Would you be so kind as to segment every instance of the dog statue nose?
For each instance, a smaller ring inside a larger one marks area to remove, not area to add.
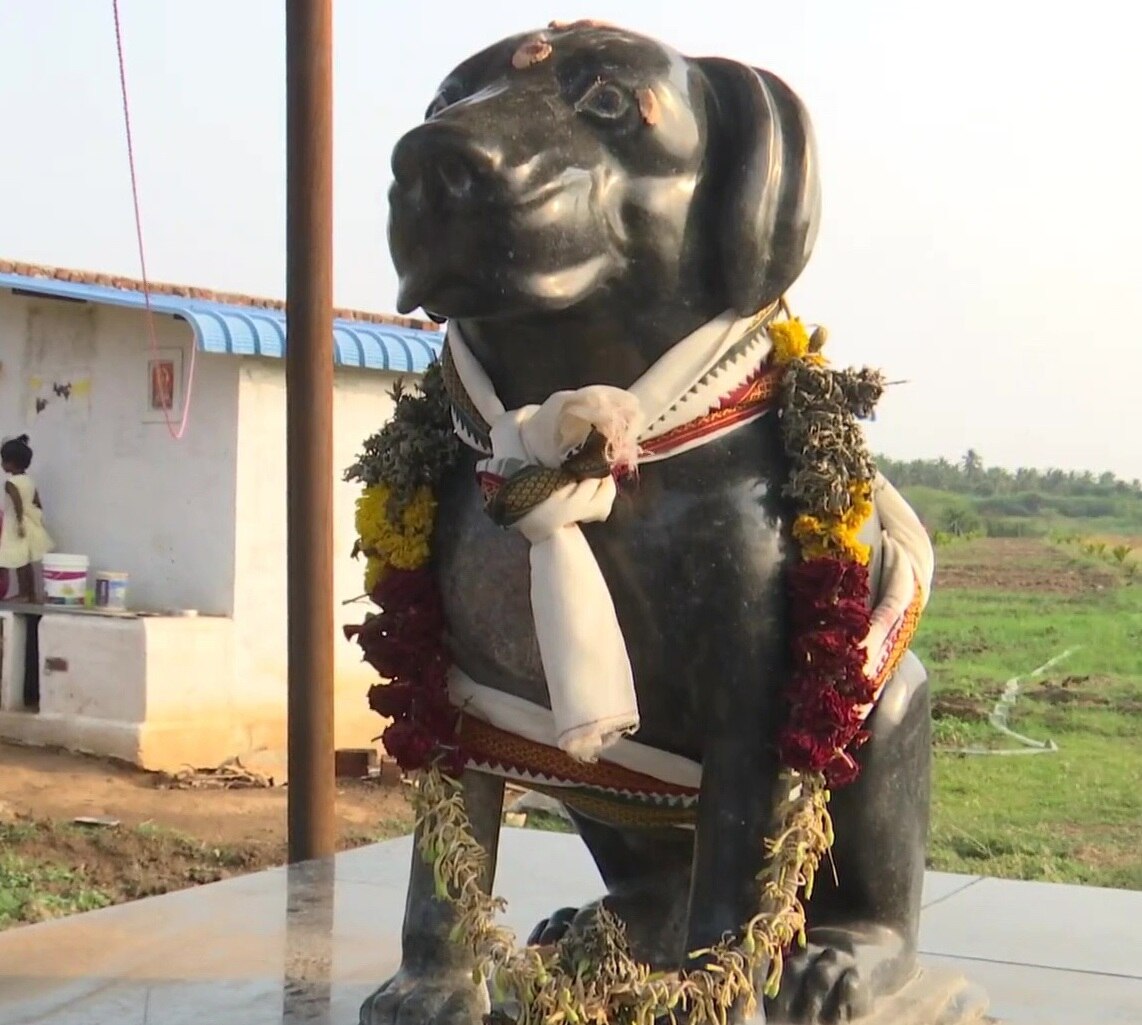
[[[392,168],[396,185],[403,190],[415,191],[418,187],[424,191],[426,200],[458,205],[495,186],[496,173],[503,161],[494,147],[482,144],[463,131],[448,125],[429,123],[410,131],[397,143],[392,156]]]

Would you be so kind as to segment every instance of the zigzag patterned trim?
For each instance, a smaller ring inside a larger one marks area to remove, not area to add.
[[[697,816],[697,798],[684,806],[656,806],[637,799],[617,798],[578,788],[562,788],[533,785],[531,788],[556,799],[572,810],[615,827],[629,826],[642,828],[665,827],[694,828]]]
[[[491,454],[490,427],[472,401],[463,385],[446,341],[444,345],[440,361],[442,377],[450,401],[454,428],[459,438],[472,449],[485,454]]]
[[[877,667],[873,674],[873,678],[876,683],[876,694],[878,698],[884,687],[891,679],[908,650],[917,631],[924,606],[924,595],[921,586],[917,583],[913,599],[889,634],[881,648],[881,656],[877,663]]]
[[[694,788],[672,785],[603,760],[596,763],[580,763],[558,749],[522,738],[469,716],[463,719],[461,728],[465,750],[470,753],[468,768],[510,778],[554,797],[588,815],[616,825],[687,825],[693,823],[699,791]],[[913,600],[897,622],[882,647],[875,676],[877,698],[896,672],[916,633],[923,604],[923,593],[917,584]],[[876,705],[870,704],[863,712],[867,716]]]
[[[779,308],[775,304],[758,315],[754,328],[722,356],[682,398],[645,430],[642,450],[657,460],[693,446],[715,434],[731,430],[763,415],[777,393],[778,369],[767,362],[765,358],[771,348],[766,329]],[[471,448],[483,454],[491,454],[490,426],[467,394],[446,341],[441,358],[442,377],[452,406],[453,425],[459,438]]]
[[[779,393],[780,369],[767,362],[736,389],[720,400],[717,407],[662,434],[651,437],[641,445],[641,455],[662,458],[676,453],[757,419],[767,413]]]
[[[666,783],[606,761],[587,763],[576,760],[557,748],[531,741],[470,716],[464,716],[459,732],[464,750],[470,753],[472,767],[479,767],[520,778],[557,785],[586,787],[620,796],[630,796],[658,802],[680,801],[696,796],[696,789]]]
[[[679,401],[648,427],[644,435],[644,447],[659,440],[663,435],[713,414],[727,404],[756,378],[771,349],[771,344],[766,330],[776,308],[760,315],[750,332],[724,354]]]

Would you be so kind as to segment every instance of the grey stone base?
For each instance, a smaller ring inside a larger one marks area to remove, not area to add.
[[[857,1025],[982,1025],[995,1020],[985,1016],[990,1002],[982,989],[962,976],[936,969],[921,969],[917,977],[896,994],[880,1001],[872,1014],[859,1020]]]

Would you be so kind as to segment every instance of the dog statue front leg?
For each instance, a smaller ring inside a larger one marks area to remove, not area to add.
[[[753,620],[753,632],[747,643],[735,643],[728,637],[716,648],[725,654],[709,689],[687,934],[688,952],[704,950],[727,937],[739,937],[742,926],[758,914],[760,893],[757,878],[765,863],[765,838],[772,830],[779,765],[774,735],[780,687],[773,683],[787,677],[784,622],[773,610],[781,608],[775,592],[767,611],[758,609]],[[759,1005],[755,1021],[764,1021],[760,992],[770,965],[762,963],[754,973]],[[730,1022],[744,1021],[744,1007],[731,1010]],[[698,957],[689,967],[701,968],[705,958]],[[776,577],[771,586],[776,593],[780,579]]]
[[[432,865],[425,861],[418,846],[421,838],[419,827],[415,840],[402,934],[402,961],[398,972],[366,1000],[360,1010],[359,1025],[479,1025],[490,1009],[487,987],[472,982],[473,962],[467,950],[448,938],[456,920],[452,906],[436,896]],[[468,770],[462,776],[463,799],[474,836],[487,855],[486,869],[480,885],[489,893],[493,884],[504,796],[504,780]]]

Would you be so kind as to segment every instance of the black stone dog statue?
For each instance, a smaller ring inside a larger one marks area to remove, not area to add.
[[[819,219],[818,165],[808,116],[796,96],[776,76],[729,60],[688,58],[648,38],[596,23],[581,23],[509,38],[466,60],[445,79],[422,124],[402,137],[394,150],[389,241],[399,278],[399,310],[422,309],[457,326],[507,409],[542,403],[555,392],[597,384],[626,389],[679,341],[728,311],[746,318],[775,304],[806,267]],[[694,826],[621,824],[567,804],[607,886],[606,905],[625,923],[634,956],[658,966],[677,966],[751,919],[779,767],[774,740],[781,686],[789,671],[785,570],[796,555],[789,508],[778,487],[785,465],[776,416],[765,416],[688,452],[641,466],[632,484],[620,488],[609,518],[581,528],[614,600],[637,692],[637,743],[701,765]],[[930,758],[929,688],[923,667],[911,653],[904,658],[869,719],[870,741],[859,751],[860,777],[832,797],[836,841],[807,906],[808,944],[789,959],[779,994],[763,1011],[770,1021],[829,1022],[859,1018],[913,977],[928,821]],[[470,451],[442,488],[434,546],[454,663],[479,684],[543,709],[551,705],[529,597],[529,542],[488,519]],[[360,1010],[364,1025],[473,1025],[488,1011],[488,995],[473,984],[467,955],[449,939],[452,908],[434,897],[432,869],[418,855],[413,858],[400,969]],[[503,779],[467,769],[462,778],[468,815],[493,868],[502,812]],[[537,926],[532,941],[551,942],[594,910],[560,908]],[[880,527],[868,526],[871,580],[881,571]]]

